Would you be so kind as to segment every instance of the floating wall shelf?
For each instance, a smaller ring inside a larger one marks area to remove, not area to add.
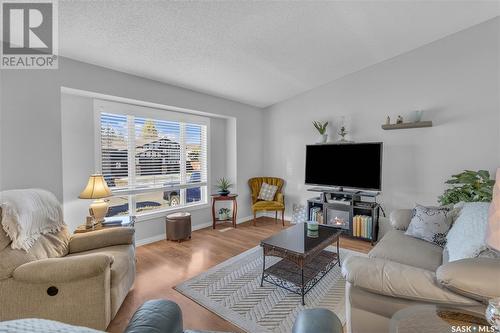
[[[385,130],[408,129],[415,128],[431,127],[433,126],[432,121],[421,121],[419,122],[406,123],[396,124],[385,124],[380,127]]]

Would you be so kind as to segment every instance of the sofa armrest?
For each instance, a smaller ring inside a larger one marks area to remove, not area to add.
[[[123,333],[161,333],[165,332],[174,333],[182,333],[183,331],[182,313],[180,307],[174,302],[166,300],[151,300],[144,303],[134,314],[127,327]]]
[[[415,267],[394,262],[382,259],[361,257],[349,257],[343,264],[342,271],[348,282],[352,285],[377,294],[423,302],[460,305],[479,305],[476,301],[454,293],[442,287],[437,283],[434,272]]]
[[[486,303],[490,298],[500,297],[500,260],[491,258],[472,258],[453,261],[445,264],[439,267],[436,272],[436,276],[439,283],[445,287],[457,293]]]
[[[75,253],[82,252],[94,249],[117,245],[125,245],[134,243],[134,235],[135,231],[134,228],[128,227],[118,227],[114,228],[104,229],[87,233],[73,234],[69,243],[69,253]]]
[[[341,322],[337,316],[334,313],[327,309],[321,308],[316,308],[312,309],[306,309],[301,311],[298,316],[293,326],[292,333],[316,333],[320,332],[339,333],[343,333],[343,327]]]
[[[33,261],[22,265],[16,268],[13,273],[13,279],[28,283],[45,283],[68,282],[94,277],[104,273],[109,268],[113,262],[113,257],[109,255],[100,253],[58,258],[52,258]]]
[[[411,221],[411,219],[412,209],[398,209],[393,211],[392,211],[389,217],[390,223],[393,228],[397,230],[401,230],[406,231]]]

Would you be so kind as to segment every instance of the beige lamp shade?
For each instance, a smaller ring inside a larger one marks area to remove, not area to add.
[[[491,204],[489,210],[489,215],[487,232],[486,237],[486,242],[490,249],[500,251],[500,168],[497,169],[495,183],[493,190],[493,196]]]
[[[112,193],[102,175],[100,174],[94,174],[89,177],[88,182],[84,190],[80,193],[79,198],[84,199],[99,199],[111,196]]]

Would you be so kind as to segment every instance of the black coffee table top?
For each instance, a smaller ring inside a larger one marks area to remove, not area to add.
[[[300,255],[307,255],[308,253],[329,242],[333,242],[341,234],[341,230],[328,226],[322,225],[318,225],[319,228],[316,234],[312,232],[315,237],[307,236],[312,233],[307,231],[307,223],[299,223],[280,232],[279,233],[261,241],[261,246],[271,247],[275,247],[294,252]]]

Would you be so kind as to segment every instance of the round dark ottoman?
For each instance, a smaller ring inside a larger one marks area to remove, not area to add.
[[[167,240],[175,240],[179,241],[185,239],[191,239],[191,214],[186,212],[179,212],[177,213],[169,214],[166,218],[166,234]]]

